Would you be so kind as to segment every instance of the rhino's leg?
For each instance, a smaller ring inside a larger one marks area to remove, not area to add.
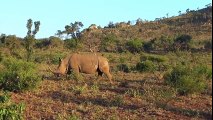
[[[111,84],[112,82],[112,76],[109,71],[109,69],[110,68],[106,67],[104,69],[103,67],[103,72],[108,78],[110,82]]]
[[[112,82],[112,76],[108,70],[105,74],[106,74],[110,82],[111,84]]]
[[[98,68],[97,72],[98,70],[98,76],[96,80],[98,80],[99,81],[103,74],[103,72],[101,72]]]

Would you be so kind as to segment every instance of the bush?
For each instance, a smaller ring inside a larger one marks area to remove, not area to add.
[[[162,71],[162,70],[164,71],[168,69],[169,67],[170,66],[166,63],[168,60],[168,58],[164,56],[158,55],[144,54],[142,54],[140,58],[140,60],[141,62],[148,61],[150,62],[146,63],[146,64],[150,64],[150,70],[147,71],[154,71],[156,70],[158,71]],[[145,63],[137,63],[139,64],[143,64]],[[143,66],[145,65],[141,65]],[[146,71],[148,70],[144,70]]]
[[[199,65],[195,68],[194,69],[195,74],[199,74],[199,76],[204,78],[205,79],[209,79],[207,80],[212,79],[212,69],[209,68],[205,65]]]
[[[212,50],[212,40],[207,40],[209,41],[205,41],[204,48],[207,50]]]
[[[50,47],[54,48],[58,47],[56,48],[61,47],[63,46],[63,42],[60,38],[52,36],[50,38],[49,36],[50,46]]]
[[[126,43],[126,46],[129,51],[135,53],[135,52],[139,52],[142,51],[143,45],[143,44],[142,40],[138,39],[133,39],[135,40],[131,40]]]
[[[2,94],[4,95],[0,95],[0,120],[21,120],[23,119],[23,115],[24,107],[25,107],[23,103],[19,104],[14,104],[10,102],[10,96],[6,93]]]
[[[142,54],[140,58],[141,61],[149,60],[153,62],[164,62],[168,60],[166,57],[158,55],[148,55]]]
[[[121,71],[128,73],[131,71],[130,67],[126,64],[121,64],[117,65],[118,70]]]
[[[205,68],[201,67],[202,66],[197,66],[193,68],[188,67],[190,66],[181,65],[177,65],[177,66],[173,68],[171,72],[169,72],[164,76],[165,80],[166,83],[174,87],[180,95],[185,95],[193,93],[199,93],[204,92],[204,91],[207,87],[206,77],[208,76],[207,72],[206,72]]]
[[[190,47],[190,43],[192,39],[193,38],[189,35],[183,34],[181,35],[176,37],[176,39],[174,41],[174,50],[188,50]]]
[[[38,76],[36,69],[36,67],[34,63],[22,61],[23,60],[19,60],[12,58],[6,58],[8,59],[4,59],[3,64],[5,66],[5,70],[0,71],[0,85],[4,90],[15,91],[19,91],[28,90],[33,88],[36,87],[36,86],[41,79],[40,76]]]
[[[101,51],[112,52],[116,52],[117,50],[117,45],[119,40],[118,39],[116,35],[114,34],[107,34],[103,39],[102,41],[101,39],[101,49],[100,47]]]
[[[136,69],[137,70],[141,72],[152,72],[156,70],[157,68],[155,64],[151,61],[149,60],[145,60],[147,61],[142,61],[138,63],[137,62]]]
[[[47,62],[49,64],[57,64],[55,65],[59,64],[59,58],[64,58],[66,54],[67,53],[56,52],[53,52],[49,53],[39,53],[35,54],[35,58],[34,61],[38,63]]]

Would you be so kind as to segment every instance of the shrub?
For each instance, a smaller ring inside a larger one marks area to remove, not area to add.
[[[154,45],[152,41],[147,41],[149,42],[145,42],[143,45],[143,49],[147,52],[151,52],[150,51],[154,50]]]
[[[68,79],[71,79],[77,81],[83,81],[84,79],[84,77],[80,74],[73,71],[68,75]]]
[[[190,47],[190,43],[192,39],[193,38],[189,35],[183,34],[181,35],[176,37],[176,39],[174,41],[174,50],[188,50]]]
[[[116,35],[114,34],[107,34],[103,39],[102,41],[101,39],[101,49],[100,47],[101,51],[112,52],[116,52],[117,50],[117,45],[119,40],[118,39]]]
[[[0,85],[3,89],[11,91],[21,91],[31,89],[35,87],[41,79],[40,76],[38,76],[36,69],[36,67],[34,63],[22,61],[23,60],[19,60],[12,58],[6,58],[8,59],[4,59],[3,64],[5,66],[5,70],[1,71],[0,72]]]
[[[39,39],[41,40],[37,40],[35,44],[35,47],[38,48],[44,48],[50,45],[50,41],[47,39]]]
[[[10,102],[10,94],[9,96],[6,92],[2,95],[0,95],[0,120],[22,120],[23,118],[23,112],[25,107],[23,103],[18,104],[14,104]]]
[[[117,66],[118,70],[121,71],[126,72],[127,73],[131,71],[129,66],[126,64],[120,64],[118,65]]]
[[[124,101],[123,96],[119,95],[117,96],[115,96],[110,102],[111,106],[120,106],[124,104]]]
[[[153,62],[164,62],[168,60],[166,57],[158,55],[150,55],[142,54],[140,58],[141,61],[149,60]]]
[[[52,36],[50,38],[49,36],[50,46],[51,47],[53,48],[58,47],[56,48],[61,47],[63,46],[63,42],[60,38]]]
[[[59,58],[64,58],[65,56],[65,54],[59,53],[53,53],[48,55],[47,56],[47,57],[50,61],[52,64],[59,64]],[[44,58],[46,57],[42,56],[40,56]]]
[[[131,40],[126,43],[126,46],[129,51],[135,53],[136,52],[140,52],[141,51],[143,47],[143,43],[142,40],[138,39],[133,39],[135,40]]]
[[[163,70],[164,71],[168,69],[169,67],[168,63],[167,65],[168,58],[164,56],[160,55],[145,54],[143,53],[140,58],[140,61],[149,61],[153,62],[154,67],[155,69],[154,70],[162,71]]]
[[[155,64],[151,61],[149,60],[145,60],[147,61],[142,61],[136,64],[136,70],[140,71],[141,72],[152,72],[156,70],[157,69]]]
[[[171,72],[169,72],[164,76],[165,80],[166,83],[172,86],[176,89],[179,94],[184,95],[190,94],[193,93],[198,93],[205,92],[203,91],[207,88],[206,75],[208,73],[204,71],[207,71],[202,68],[204,67],[197,66],[193,68],[188,67],[190,66],[182,65],[177,65],[177,66],[173,68]]]
[[[212,40],[207,40],[209,41],[205,41],[204,48],[207,50],[212,50]]]
[[[212,69],[209,68],[205,65],[198,65],[198,66],[194,68],[194,70],[195,74],[199,74],[201,78],[202,77],[205,79],[211,79],[212,77]]]
[[[0,63],[2,61],[4,57],[3,56],[1,51],[0,53]]]

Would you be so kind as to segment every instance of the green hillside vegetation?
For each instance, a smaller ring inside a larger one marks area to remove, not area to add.
[[[102,28],[93,24],[87,28],[81,30],[84,26],[82,22],[76,21],[71,23],[60,30],[57,30],[55,35],[45,38],[36,39],[36,35],[42,26],[42,22],[29,19],[26,23],[27,34],[23,39],[12,35],[1,34],[0,41],[0,119],[46,119],[61,120],[98,119],[212,119],[212,16],[212,7],[209,3],[205,8],[194,10],[188,9],[184,12],[179,11],[179,15],[170,17],[169,16],[158,18],[152,21],[137,19],[135,23],[130,21],[117,23],[109,22],[109,24]],[[49,67],[53,69],[57,67],[59,63],[59,58],[63,58],[73,52],[82,53],[100,54],[108,59],[110,66],[110,71],[113,76],[113,84],[110,84],[105,75],[101,80],[96,80],[97,75],[93,75],[81,74],[77,76],[73,73],[66,77],[56,77],[49,71]]]

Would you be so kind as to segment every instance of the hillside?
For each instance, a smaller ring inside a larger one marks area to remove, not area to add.
[[[159,18],[154,21],[143,21],[140,19],[137,20],[136,24],[132,25],[128,22],[123,22],[112,24],[114,23],[109,23],[109,25],[103,28],[99,28],[93,24],[90,28],[86,29],[82,32],[83,34],[83,41],[86,41],[87,44],[91,42],[91,44],[96,44],[101,43],[107,35],[114,35],[116,40],[117,40],[120,45],[124,45],[125,42],[134,39],[139,39],[143,41],[149,41],[155,38],[161,38],[159,37],[164,36],[173,37],[182,34],[187,34],[191,36],[192,36],[193,41],[198,42],[208,40],[212,40],[212,6],[208,6],[208,7],[198,10],[193,10],[189,11],[189,10],[185,13],[178,16],[175,16],[167,18]]]

